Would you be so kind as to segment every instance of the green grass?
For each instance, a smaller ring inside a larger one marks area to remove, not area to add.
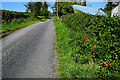
[[[55,16],[53,20],[54,22],[56,34],[56,46],[57,50],[56,48],[57,54],[58,67],[57,65],[58,72],[57,77],[60,78],[64,78],[68,76],[68,74],[67,74],[69,71],[69,65],[71,65],[75,64],[71,62],[73,60],[70,59],[70,55],[68,54],[72,51],[70,51],[70,45],[66,42],[69,42],[70,38],[69,39],[69,34],[67,33],[69,33],[67,28],[65,28],[65,27],[60,21],[56,21],[56,17]],[[69,62],[71,64],[68,65]]]
[[[27,20],[24,22],[16,23],[12,23],[5,25],[7,26],[2,27],[2,31],[1,29],[2,33],[1,37],[4,38],[5,37],[14,31],[27,26],[35,23],[40,22],[47,21],[49,19],[43,19],[41,20]],[[3,25],[4,25],[4,24],[3,23]]]

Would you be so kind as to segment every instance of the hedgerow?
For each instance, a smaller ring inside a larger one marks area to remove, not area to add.
[[[1,29],[0,33],[2,33],[2,35],[0,37],[3,38],[10,34],[11,33],[16,30],[24,27],[37,22],[46,21],[47,19],[48,18],[38,19],[33,17],[32,14],[33,13],[25,12],[20,12],[12,11],[4,10],[0,10],[2,13],[2,17],[1,15],[2,19],[2,31]]]
[[[120,19],[117,17],[108,17],[88,14],[81,12],[78,13],[68,14],[64,16],[63,20],[62,21],[62,25],[63,23],[68,30],[69,30],[67,34],[69,34],[69,38],[72,39],[68,42],[70,46],[69,46],[71,50],[69,50],[67,54],[71,51],[70,56],[70,58],[76,63],[73,65],[71,65],[68,74],[70,78],[107,78],[120,77],[120,71],[119,67],[120,63],[119,57],[120,58],[119,54],[120,52],[119,44],[120,38],[119,39],[120,31]],[[66,46],[65,43],[61,42],[60,49],[62,46]],[[62,36],[60,36],[63,40],[65,37],[61,35]],[[65,54],[64,52],[60,54]],[[65,49],[61,48],[64,50],[67,50]],[[75,66],[74,68],[72,67]],[[65,75],[64,77],[66,77]],[[60,43],[60,40],[59,41]],[[66,74],[67,76],[67,73]]]
[[[25,19],[29,17],[29,15],[27,15],[22,12],[11,11],[5,10],[1,10],[2,12],[2,21],[3,23],[8,22],[12,22],[13,19],[23,19],[24,18]]]

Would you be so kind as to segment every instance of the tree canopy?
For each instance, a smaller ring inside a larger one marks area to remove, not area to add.
[[[36,18],[41,15],[47,17],[49,12],[48,11],[48,6],[47,2],[41,3],[43,2],[29,2],[28,4],[24,4],[24,5],[27,9],[25,10],[28,12],[32,12],[34,17]]]
[[[106,14],[111,15],[112,6],[112,2],[108,2],[106,5],[106,6],[103,10]]]
[[[42,15],[46,16],[47,17],[49,13],[48,10],[48,6],[47,2],[44,2],[43,6],[42,7]]]
[[[74,13],[74,10],[70,3],[66,2],[58,2],[58,14],[59,16],[66,15],[68,13]],[[54,6],[55,8],[55,12],[57,12],[57,2],[56,1]]]

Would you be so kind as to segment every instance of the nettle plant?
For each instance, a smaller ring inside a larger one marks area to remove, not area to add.
[[[87,14],[82,12],[78,12],[80,13],[76,13],[65,15],[62,21],[66,26],[67,27],[71,30],[70,35],[71,39],[72,38],[71,42],[71,46],[76,49],[76,53],[74,54],[72,54],[72,56],[74,59],[76,63],[80,63],[81,59],[80,60],[80,56],[84,55],[88,56],[86,57],[88,58],[83,57],[85,58],[82,63],[82,64],[89,63],[92,61],[97,64],[98,64],[100,69],[99,73],[99,77],[119,77],[119,71],[120,73],[119,64],[120,62],[119,57],[120,59],[119,52],[120,48],[119,47],[120,39],[119,34],[120,36],[120,21],[119,17],[108,17],[96,15]],[[78,57],[75,56],[77,55]]]

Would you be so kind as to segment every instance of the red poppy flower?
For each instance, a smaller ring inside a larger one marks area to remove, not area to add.
[[[84,36],[82,39],[83,40],[85,40]]]
[[[85,37],[85,40],[89,39],[87,38],[89,37]]]
[[[95,49],[96,51],[96,48]]]
[[[95,55],[95,52],[92,54]]]
[[[94,53],[95,53],[94,49],[93,52]]]
[[[102,63],[106,66],[110,65],[108,64],[107,61],[105,61]]]

